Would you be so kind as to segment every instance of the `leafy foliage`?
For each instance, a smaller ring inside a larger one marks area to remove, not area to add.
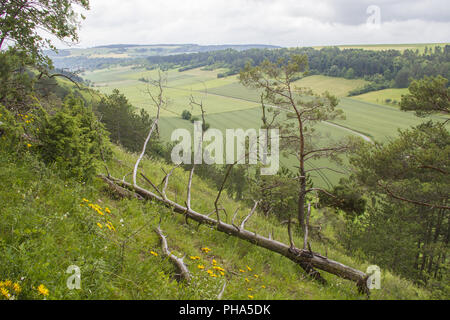
[[[41,63],[48,64],[49,60],[43,55],[42,50],[46,45],[55,50],[49,38],[43,38],[38,32],[38,30],[43,30],[61,40],[69,39],[71,41],[78,41],[78,34],[77,36],[78,25],[77,20],[78,16],[73,9],[73,5],[78,5],[85,9],[89,9],[89,0],[56,0],[52,1],[44,0],[34,1],[20,0],[14,1],[2,1],[0,4],[0,11],[2,14],[0,17],[0,49],[6,41],[11,41],[21,50],[26,52]]]
[[[102,157],[107,157],[110,153],[107,142],[104,137],[105,133],[103,126],[96,120],[92,111],[84,106],[82,100],[69,96],[64,103],[61,109],[52,115],[48,114],[43,108],[40,112],[38,137],[40,142],[39,151],[44,161],[49,164],[55,164],[66,177],[74,177],[81,180],[90,179],[95,173],[98,166],[98,162]]]
[[[450,112],[450,89],[448,86],[448,80],[440,76],[435,77],[426,77],[421,80],[416,80],[412,82],[409,88],[410,93],[402,97],[402,100],[400,105],[402,110],[407,111],[415,111],[416,115],[420,117],[423,117],[433,113],[440,112],[447,114]]]

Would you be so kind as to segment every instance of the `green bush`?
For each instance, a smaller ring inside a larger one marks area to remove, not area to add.
[[[182,113],[182,119],[187,120],[191,120],[192,115],[191,112],[187,111],[189,110],[184,110]]]
[[[111,152],[109,148],[109,143],[106,137],[105,130],[96,119],[91,109],[84,106],[82,100],[77,99],[70,95],[65,101],[61,109],[52,115],[43,109],[40,110],[38,138],[40,142],[39,149],[40,153],[45,163],[56,165],[66,177],[73,177],[84,181],[95,175],[99,160],[103,158],[108,158]]]

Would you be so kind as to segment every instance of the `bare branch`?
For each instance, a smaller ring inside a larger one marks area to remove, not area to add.
[[[253,215],[256,210],[257,207],[259,203],[259,201],[254,201],[254,206],[249,214],[242,222],[240,228],[243,229],[245,228],[245,223],[248,222]]]
[[[387,186],[383,186],[379,181],[378,184],[378,185],[384,189],[388,194],[390,196],[398,200],[404,201],[410,203],[422,206],[433,208],[448,210],[450,210],[450,206],[440,205],[436,204],[432,204],[419,201],[417,201],[405,198],[401,196],[394,194]]]
[[[155,231],[159,236],[161,240],[162,244],[162,249],[164,253],[173,263],[179,271],[180,273],[180,277],[186,281],[186,282],[190,282],[191,278],[190,273],[187,267],[184,262],[184,258],[179,258],[171,253],[168,248],[168,245],[167,240],[159,226],[155,230]]]
[[[227,281],[225,280],[224,279],[224,284],[219,294],[218,295],[217,300],[221,300],[223,297],[223,295],[225,291],[227,285]]]

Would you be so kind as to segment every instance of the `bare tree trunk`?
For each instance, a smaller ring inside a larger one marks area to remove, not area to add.
[[[164,199],[153,193],[140,187],[120,180],[115,178],[110,178],[118,185],[133,191],[146,199],[158,201],[173,209],[174,212],[185,215],[194,221],[213,226],[219,231],[239,238],[284,256],[303,267],[306,266],[319,269],[357,283],[360,292],[368,292],[366,280],[368,276],[363,272],[327,258],[317,253],[312,252],[295,248],[275,240],[267,238],[250,231],[210,218],[191,209],[189,210],[185,207],[168,199]],[[105,176],[101,176],[102,179],[109,179]]]

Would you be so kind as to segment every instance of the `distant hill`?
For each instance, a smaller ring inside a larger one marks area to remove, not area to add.
[[[154,56],[164,56],[189,53],[209,52],[230,49],[241,51],[251,49],[273,49],[282,48],[277,46],[257,44],[229,45],[209,45],[187,44],[160,44],[148,45],[126,44],[114,44],[82,49],[63,49],[56,53],[52,51],[45,52],[54,62],[55,67],[62,69],[78,70],[79,69],[93,69],[112,64],[121,63],[132,60]]]

